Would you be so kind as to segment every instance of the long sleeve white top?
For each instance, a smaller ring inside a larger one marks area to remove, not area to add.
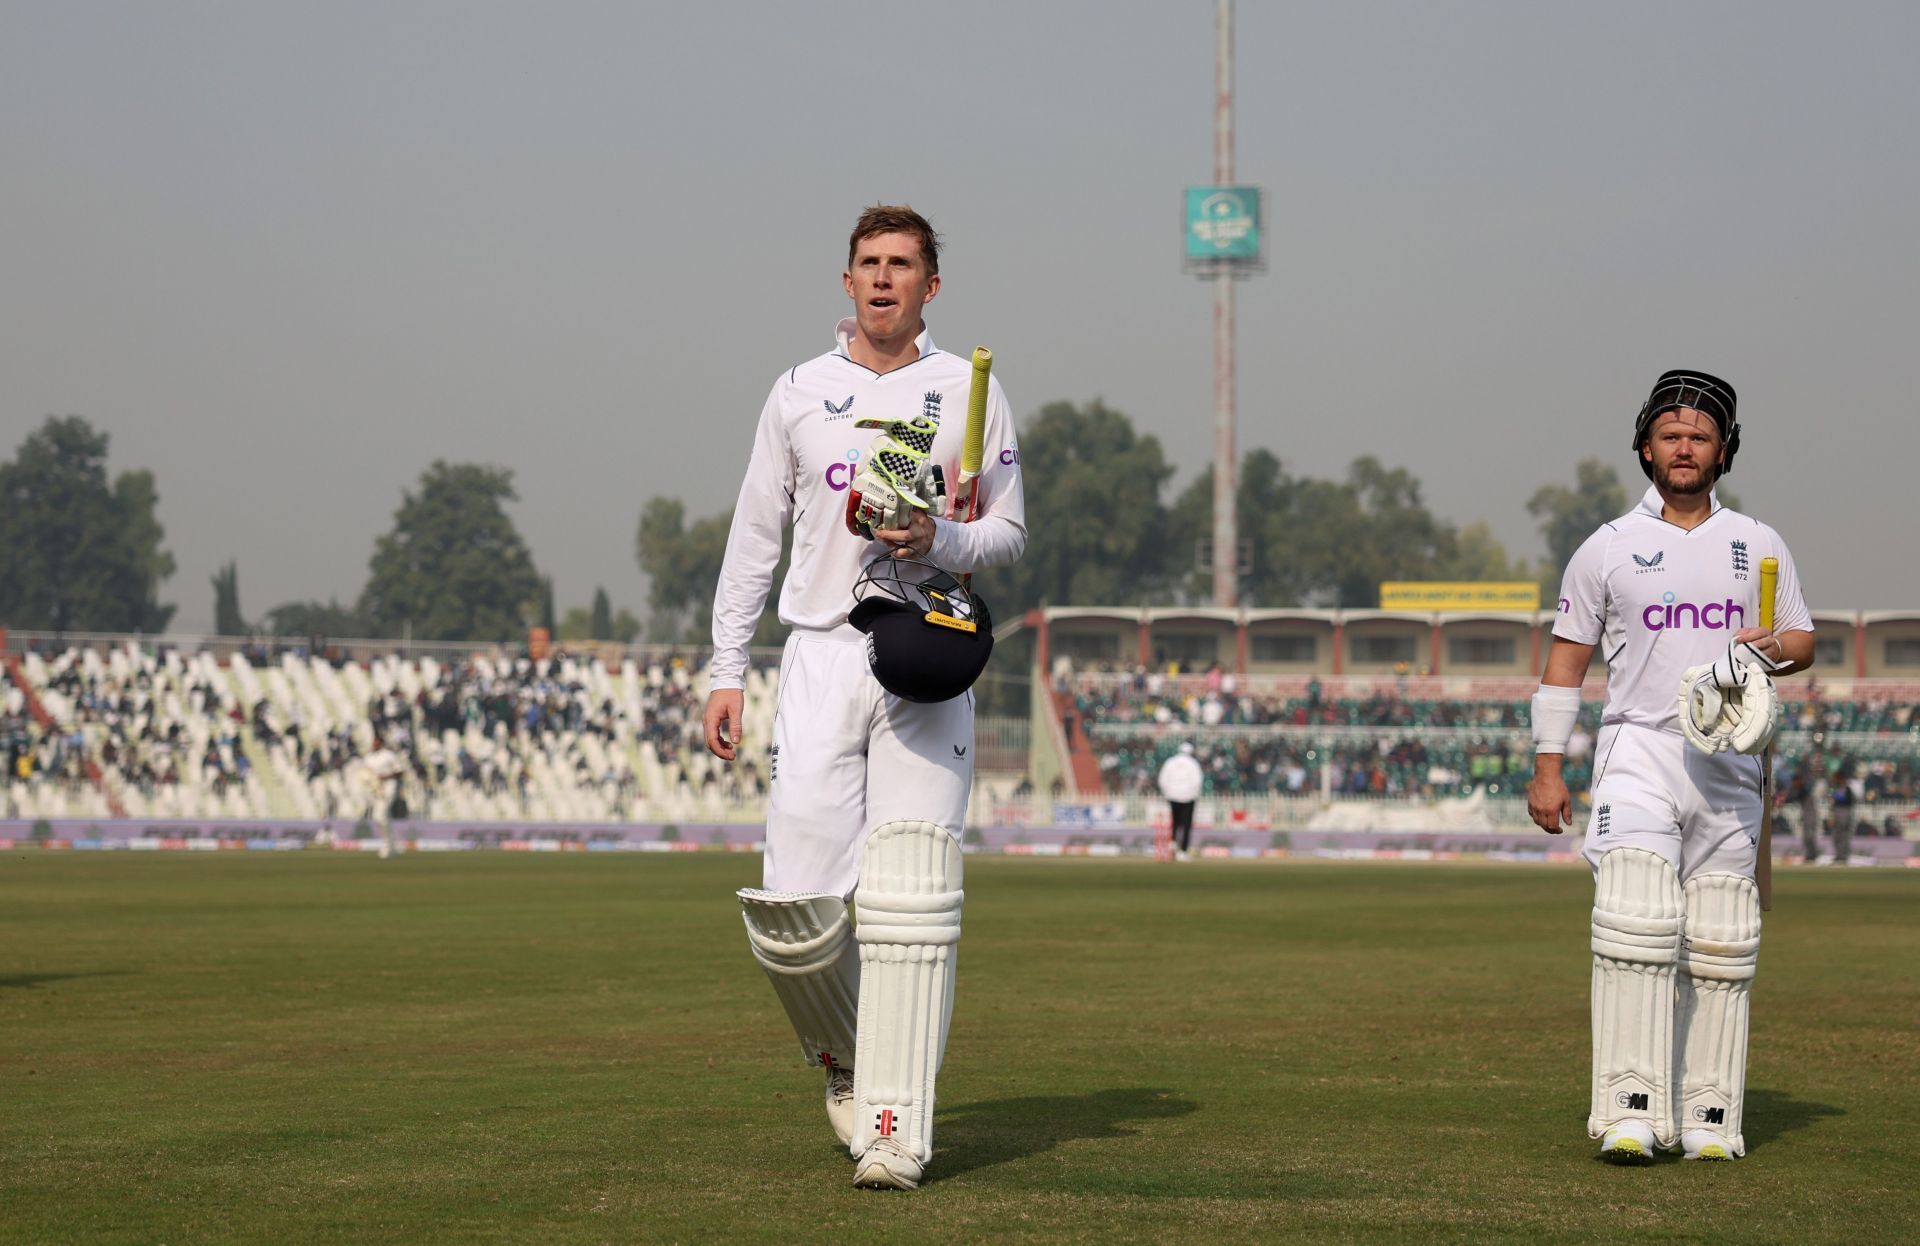
[[[1158,786],[1163,797],[1171,802],[1183,803],[1196,801],[1204,788],[1204,772],[1199,762],[1191,753],[1179,752],[1167,759],[1159,770]]]
[[[879,431],[854,426],[862,418],[907,420],[926,413],[940,422],[930,458],[943,466],[950,489],[958,482],[972,361],[937,349],[924,328],[917,340],[919,359],[883,374],[852,361],[847,348],[856,324],[850,317],[838,323],[835,349],[795,367],[775,381],[759,420],[718,580],[712,618],[714,654],[709,673],[712,689],[743,688],[748,646],[769,592],[787,526],[794,527],[792,559],[778,601],[778,618],[793,629],[822,632],[846,631],[854,584],[865,564],[886,553],[885,545],[853,535],[845,525],[846,494]],[[996,377],[990,381],[978,515],[972,523],[935,519],[936,535],[927,560],[956,575],[1013,563],[1025,549],[1026,529],[1018,443],[1007,399]]]

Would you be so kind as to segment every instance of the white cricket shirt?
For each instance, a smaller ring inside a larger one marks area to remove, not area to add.
[[[1196,802],[1204,787],[1204,772],[1194,755],[1182,752],[1169,757],[1163,764],[1158,775],[1158,786],[1163,797],[1171,802]]]
[[[937,349],[924,329],[916,340],[919,359],[882,375],[854,362],[847,354],[855,320],[840,320],[834,350],[799,365],[775,382],[761,414],[732,523],[714,603],[711,688],[743,688],[749,642],[763,608],[788,524],[794,531],[792,559],[778,601],[778,617],[793,629],[863,638],[846,623],[855,582],[864,566],[886,551],[885,544],[852,535],[845,523],[848,490],[881,429],[854,427],[863,418],[908,420],[925,413],[940,422],[930,458],[943,466],[951,493],[958,483],[972,372],[971,360]],[[929,561],[956,575],[1011,563],[1023,553],[1026,535],[1019,451],[1009,406],[997,378],[990,378],[978,517],[971,524],[938,519]]]
[[[1575,552],[1564,575],[1554,635],[1577,643],[1598,645],[1609,669],[1603,724],[1623,722],[1679,733],[1677,698],[1684,670],[1719,658],[1739,629],[1758,626],[1759,565],[1764,556],[1779,559],[1774,631],[1813,631],[1792,558],[1781,536],[1766,524],[1713,502],[1709,518],[1691,532],[1661,518],[1661,494],[1651,486],[1634,510],[1602,526]]]

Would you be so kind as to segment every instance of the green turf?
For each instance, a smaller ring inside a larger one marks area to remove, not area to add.
[[[30,1242],[1256,1241],[1897,1242],[1920,1240],[1920,871],[1783,871],[1757,983],[1745,1161],[1622,1170],[1599,1163],[1585,1134],[1588,881],[1578,868],[1225,862],[1169,867],[1130,862],[970,859],[962,976],[928,1183],[913,1195],[855,1191],[789,1031],[745,946],[729,889],[758,881],[755,856],[417,856],[387,862],[355,854],[110,854],[0,853],[0,1240]]]

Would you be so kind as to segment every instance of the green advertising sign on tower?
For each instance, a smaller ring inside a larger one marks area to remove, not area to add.
[[[1260,189],[1253,186],[1207,186],[1186,188],[1186,224],[1184,257],[1190,264],[1218,261],[1238,262],[1231,265],[1257,264],[1262,254],[1260,230]]]

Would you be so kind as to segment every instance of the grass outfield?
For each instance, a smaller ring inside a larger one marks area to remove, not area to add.
[[[0,852],[0,1240],[27,1242],[508,1242],[1143,1241],[1908,1242],[1920,1239],[1920,871],[1783,871],[1757,983],[1745,1161],[1621,1170],[1599,1163],[1585,1134],[1589,883],[1581,869],[1503,866],[971,859],[959,996],[927,1185],[911,1195],[856,1191],[770,988],[747,954],[729,889],[758,881],[754,855],[602,855],[78,854]]]

